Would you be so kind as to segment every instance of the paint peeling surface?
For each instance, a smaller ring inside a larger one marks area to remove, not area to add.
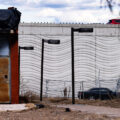
[[[10,98],[9,91],[10,93],[9,88],[9,84],[10,86],[9,81],[9,74],[8,76],[9,70],[8,72],[9,68],[9,58],[5,57],[7,58],[3,57],[5,58],[0,58],[0,103],[9,103],[10,102]]]

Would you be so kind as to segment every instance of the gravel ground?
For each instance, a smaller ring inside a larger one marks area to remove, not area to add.
[[[86,112],[76,111],[66,112],[64,108],[60,108],[47,106],[47,107],[39,109],[34,109],[25,111],[17,112],[0,112],[0,120],[120,120],[119,118],[109,117],[108,117],[104,115],[99,115],[84,113]]]
[[[75,111],[79,111],[84,112],[98,114],[102,114],[103,116],[103,114],[108,116],[111,117],[120,117],[120,108],[114,108],[97,106],[85,105],[57,105],[57,107],[68,108],[69,108]]]
[[[120,104],[120,100],[101,101],[99,100],[94,101],[86,100],[76,100],[76,104],[79,104],[77,105],[73,105],[76,106],[77,107],[73,107],[71,104],[71,99],[67,99],[51,98],[49,99],[44,99],[42,103],[42,104],[46,105],[45,106],[45,108],[38,109],[34,108],[34,106],[33,104],[29,104],[25,105],[24,103],[24,107],[28,107],[29,109],[30,110],[23,109],[19,106],[10,105],[10,107],[6,107],[8,110],[5,110],[6,112],[0,112],[0,120],[120,120],[119,114]],[[111,115],[110,116],[105,112],[110,112],[115,113],[116,110],[118,115],[119,116]],[[19,111],[13,110],[17,112],[11,112],[9,111],[10,108],[18,109],[20,110],[21,108],[21,111]],[[66,107],[70,108],[71,110],[72,111],[68,112],[65,111]],[[5,109],[5,107],[5,106],[1,104],[0,110],[1,111],[1,109]],[[103,107],[102,108],[100,113],[99,109],[100,107],[98,106],[105,106]],[[80,105],[83,104],[87,104],[85,105],[87,106],[83,108],[84,105]],[[37,101],[36,103],[40,103],[42,102]],[[110,108],[112,108],[112,112],[111,110]],[[92,108],[95,107],[97,108]],[[90,106],[91,105],[93,106]]]
[[[88,105],[99,106],[103,106],[115,108],[120,108],[120,99],[105,100],[91,100],[83,99],[85,100],[81,99],[76,99],[75,102],[75,104],[81,104]],[[72,100],[71,99],[59,98],[50,98],[43,100],[46,101],[48,103],[50,100],[50,103],[53,103],[56,104],[54,103],[59,104],[72,104]]]

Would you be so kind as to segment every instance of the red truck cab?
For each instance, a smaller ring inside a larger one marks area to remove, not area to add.
[[[109,20],[108,24],[120,24],[120,18],[118,19],[113,19]]]

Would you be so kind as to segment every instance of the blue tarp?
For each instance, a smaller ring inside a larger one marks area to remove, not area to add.
[[[0,29],[3,30],[12,30],[10,29],[17,30],[18,29],[18,25],[20,21],[20,18],[21,14],[16,8],[12,8],[10,9],[0,9]]]

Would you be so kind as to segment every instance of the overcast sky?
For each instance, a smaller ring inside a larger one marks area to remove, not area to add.
[[[11,6],[13,6],[17,8],[22,13],[21,22],[47,22],[58,23],[62,22],[73,23],[104,23],[108,22],[109,19],[118,17],[119,15],[119,8],[115,7],[113,13],[110,12],[109,9],[101,8],[100,0],[0,0],[0,7],[1,9],[5,9]]]

